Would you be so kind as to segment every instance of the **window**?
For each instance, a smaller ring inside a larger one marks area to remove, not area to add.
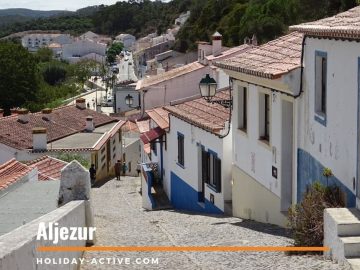
[[[259,139],[265,141],[269,142],[270,140],[270,95],[268,94],[260,93],[259,104],[259,125],[260,123],[259,130]]]
[[[246,87],[242,87],[239,89],[238,96],[238,128],[241,130],[246,132],[247,130],[247,89]]]
[[[203,148],[202,153],[202,180],[209,185],[214,188],[216,192],[220,193],[221,191],[221,160],[219,159],[215,153],[206,152]]]
[[[178,164],[182,166],[184,166],[184,135],[183,135],[179,133],[178,134]]]
[[[315,60],[315,112],[322,117],[326,117],[326,107],[327,85],[327,54],[323,52],[318,52],[317,50]]]

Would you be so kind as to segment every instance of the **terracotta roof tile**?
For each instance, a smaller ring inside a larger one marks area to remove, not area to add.
[[[32,171],[32,168],[31,168],[26,165],[19,162],[14,159],[11,159],[11,160],[1,165],[0,166],[0,190],[5,189],[19,180],[25,176],[30,172]]]
[[[149,116],[160,128],[165,129],[169,128],[169,112],[160,107],[159,108],[155,108],[150,110],[147,110],[146,112]]]
[[[205,68],[205,66],[198,62],[194,62],[187,65],[177,68],[175,68],[167,72],[147,78],[143,79],[139,81],[136,87],[137,90],[145,88],[150,86],[155,85],[160,83],[189,73],[202,68]]]
[[[56,180],[60,179],[61,175],[61,169],[65,167],[68,163],[64,161],[52,157],[46,156],[42,157],[26,163],[29,167],[33,168],[37,168],[39,173],[39,180],[43,181],[46,180]]]
[[[234,57],[221,61],[215,62],[215,66],[222,68],[256,76],[268,78],[272,79],[289,72],[299,67],[300,67],[301,57],[301,49],[303,34],[298,32],[294,32],[289,34],[255,48],[249,50]]]
[[[123,126],[122,128],[122,132],[139,132],[138,126],[133,122],[128,120]]]
[[[190,101],[184,102],[180,104],[169,106],[163,107],[170,112],[170,114],[187,122],[217,135],[220,135],[222,130],[225,128],[225,124],[230,118],[229,110],[221,105],[209,103],[202,98],[201,98]],[[214,99],[222,99],[226,100],[229,99],[229,89],[218,92]]]
[[[148,119],[146,120],[144,120],[136,121],[136,123],[140,133],[144,133],[150,130],[150,120]]]
[[[140,136],[140,139],[144,142],[142,143],[147,144],[155,140],[165,134],[165,132],[162,128],[158,127],[156,127],[144,133]]]
[[[360,6],[358,6],[346,11],[338,14],[334,16],[318,20],[319,21],[310,22],[292,26],[291,25],[290,30],[295,31],[299,31],[304,33],[308,35],[329,37],[340,38],[360,39]]]
[[[64,106],[53,110],[51,117],[52,121],[43,120],[43,113],[29,113],[29,121],[26,123],[20,123],[17,116],[13,116],[0,118],[0,143],[4,144],[17,149],[32,149],[32,128],[37,127],[43,127],[47,129],[48,142],[54,141],[82,131],[85,129],[86,117],[92,115],[95,127],[98,127],[113,122],[117,121],[116,119],[89,109],[80,109],[73,105],[74,106]]]

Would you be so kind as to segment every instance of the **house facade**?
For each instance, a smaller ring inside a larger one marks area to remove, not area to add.
[[[120,34],[114,38],[116,39],[114,40],[121,42],[126,50],[130,50],[133,46],[135,44],[136,40],[135,36],[128,34],[126,34],[122,33],[124,34]]]
[[[285,226],[287,209],[296,201],[295,193],[296,189],[296,156],[295,143],[297,109],[300,80],[300,66],[303,35],[297,31],[288,35],[247,51],[232,58],[214,64],[221,68],[233,79],[234,103],[232,118],[232,134],[233,138],[232,155],[232,176],[233,182],[232,191],[233,215],[239,217]]]
[[[46,109],[39,113],[30,113],[25,109],[18,110],[16,115],[0,118],[0,164],[8,161],[14,158],[19,161],[29,161],[47,155],[54,157],[58,157],[65,154],[76,155],[80,155],[91,164],[95,164],[97,171],[97,180],[101,180],[107,177],[114,175],[114,164],[122,155],[122,150],[121,127],[125,122],[94,111],[86,108],[85,99],[76,99],[76,106],[66,106],[57,108],[53,110]]]
[[[304,55],[303,94],[301,98],[302,103],[299,113],[299,126],[297,150],[298,163],[297,180],[297,197],[299,201],[308,184],[318,180],[325,184],[338,184],[346,194],[347,207],[353,207],[359,204],[360,185],[359,180],[360,174],[359,149],[360,89],[359,81],[360,67],[360,44],[356,41],[360,40],[359,27],[354,25],[354,21],[359,21],[360,8],[356,7],[332,17],[309,23],[293,26],[289,29],[304,33],[305,37]],[[322,174],[324,168],[330,168],[333,174],[328,180]]]
[[[105,63],[105,58],[107,45],[102,43],[97,42],[90,39],[80,39],[72,43],[63,45],[62,58],[63,59],[70,62],[70,63],[74,63],[79,61],[83,59],[91,59],[100,63]]]
[[[68,34],[64,34],[44,33],[35,33],[31,34],[28,34],[23,37],[22,38],[21,43],[22,41],[22,46],[26,48],[30,51],[36,51],[40,48],[48,47],[49,45],[54,44],[58,44],[61,46],[65,44],[69,44],[73,42],[73,41],[72,37]]]
[[[232,137],[228,129],[229,113],[229,109],[225,108],[221,105],[208,103],[202,98],[188,101],[172,106],[166,106],[165,109],[169,111],[170,129],[167,135],[167,162],[164,166],[165,170],[163,183],[164,189],[170,200],[173,207],[182,210],[215,214],[222,214],[227,211],[232,200],[231,185],[231,153]],[[221,99],[228,99],[229,97],[226,90],[217,94],[217,97]]]

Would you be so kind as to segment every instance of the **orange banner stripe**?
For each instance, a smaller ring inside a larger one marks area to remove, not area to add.
[[[322,252],[331,250],[327,247],[299,247],[277,246],[94,246],[90,247],[74,246],[41,246],[36,250],[43,252],[56,252],[79,251],[95,251],[104,252],[108,251],[127,252],[180,252],[184,251],[195,252],[239,252],[243,251],[252,252],[299,252],[305,251],[312,252]]]

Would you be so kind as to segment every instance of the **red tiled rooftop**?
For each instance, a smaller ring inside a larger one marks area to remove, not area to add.
[[[358,6],[346,11],[338,14],[334,16],[318,20],[319,21],[310,22],[292,26],[290,28],[291,31],[299,31],[311,36],[317,36],[326,37],[341,38],[360,39],[360,6]]]
[[[163,107],[172,115],[187,122],[217,135],[220,135],[221,131],[225,128],[225,124],[230,118],[229,110],[221,105],[209,103],[202,98],[201,98],[190,101],[184,102],[180,104],[169,106]],[[229,89],[218,92],[213,100],[219,99],[228,100],[229,98]]]
[[[169,112],[160,107],[159,108],[155,108],[150,110],[147,110],[146,112],[149,116],[160,128],[165,129],[169,128]]]
[[[165,134],[165,132],[162,128],[158,127],[156,127],[144,133],[140,136],[140,138],[143,142],[145,145],[155,140]]]
[[[138,128],[140,133],[144,133],[150,130],[150,120],[148,119],[146,120],[144,120],[136,121],[136,124]]]
[[[215,62],[215,66],[225,69],[252,75],[262,77],[273,79],[278,77],[300,67],[303,34],[298,32],[294,32],[255,48],[249,50],[234,57],[221,61]]]
[[[0,166],[0,190],[4,189],[8,187],[16,182],[25,176],[30,172],[32,171],[32,168],[31,168],[26,165],[19,162],[14,159],[11,159],[11,160],[1,165]]]
[[[47,129],[47,138],[48,142],[54,141],[82,131],[85,129],[86,119],[87,116],[92,116],[95,127],[98,127],[113,122],[117,121],[116,119],[89,109],[79,109],[75,105],[71,106],[65,106],[54,109],[51,115],[52,122],[43,119],[43,113],[29,113],[29,123],[20,123],[18,120],[18,116],[13,116],[0,118],[0,143],[4,144],[17,149],[32,149],[32,129],[36,127],[43,127]]]
[[[122,132],[139,132],[138,126],[133,122],[128,120],[122,127]]]
[[[142,89],[148,87],[151,91],[151,86],[170,80],[177,77],[182,76],[205,67],[205,66],[198,62],[194,62],[178,68],[175,68],[167,72],[162,73],[151,77],[140,80],[137,84],[136,88],[137,90]]]
[[[60,179],[61,175],[61,169],[65,167],[68,163],[64,161],[51,157],[47,156],[43,156],[43,157],[34,160],[27,163],[28,166],[32,168],[37,168],[39,173],[39,177],[38,177],[40,181]]]

